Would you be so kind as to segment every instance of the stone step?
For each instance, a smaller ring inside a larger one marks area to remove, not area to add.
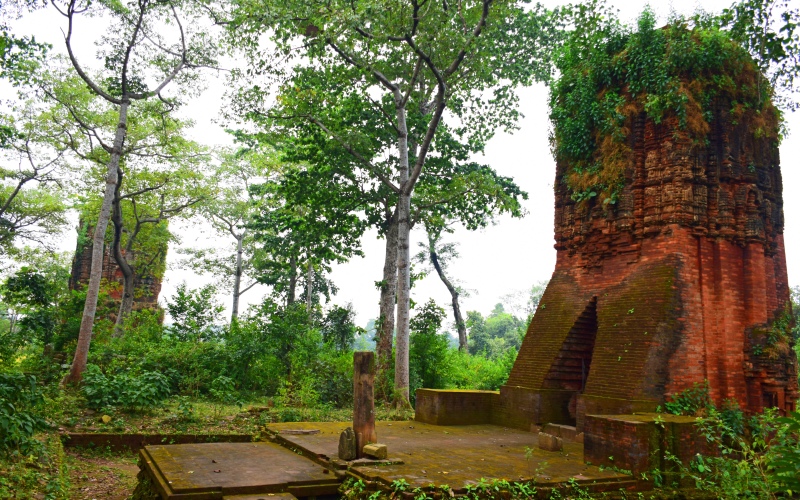
[[[572,426],[557,424],[547,423],[542,430],[542,432],[570,441],[574,441],[574,440],[578,433],[576,427]]]

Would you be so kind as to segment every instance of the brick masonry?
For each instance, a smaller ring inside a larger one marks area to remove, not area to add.
[[[80,232],[89,236],[83,242],[79,238],[73,258],[69,287],[72,291],[80,289],[88,284],[91,266],[93,244],[91,238],[93,231],[91,226],[84,228],[85,222],[81,221]],[[158,308],[158,299],[162,285],[161,279],[151,276],[136,276],[134,285],[137,292],[134,299],[133,309],[137,310],[146,308],[153,309]],[[122,295],[123,274],[112,255],[111,247],[105,246],[103,254],[102,280],[108,285],[103,289],[109,293],[109,298],[115,302],[118,308]]]
[[[768,343],[768,333],[787,312],[789,293],[783,237],[782,185],[777,146],[753,137],[746,123],[729,120],[725,106],[717,107],[706,144],[696,144],[669,119],[658,124],[642,116],[630,123],[630,146],[634,153],[627,170],[625,186],[616,204],[603,207],[593,199],[582,203],[573,201],[562,179],[567,166],[558,163],[555,186],[555,231],[557,266],[532,320],[509,379],[492,406],[494,422],[521,428],[548,422],[577,425],[582,430],[586,414],[616,414],[653,410],[670,396],[707,379],[714,402],[732,399],[750,413],[774,406],[785,412],[794,409],[798,396],[796,356],[787,338]]]

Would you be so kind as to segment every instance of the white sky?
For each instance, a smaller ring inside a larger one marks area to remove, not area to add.
[[[461,258],[450,266],[450,275],[473,293],[461,300],[462,310],[478,310],[486,316],[505,294],[530,288],[533,283],[550,278],[555,264],[553,229],[553,186],[555,167],[548,144],[547,89],[539,85],[521,91],[521,111],[526,115],[515,135],[500,133],[488,144],[485,156],[477,159],[489,164],[501,175],[512,177],[530,195],[525,205],[529,215],[523,219],[499,218],[496,225],[479,232],[457,230],[448,240],[460,242]],[[377,316],[379,295],[373,283],[382,279],[384,241],[377,239],[375,231],[364,235],[362,246],[365,256],[335,267],[331,277],[340,290],[333,302],[340,304],[351,302],[357,312],[357,320],[360,325]],[[790,285],[800,285],[800,197],[793,196],[800,188],[800,115],[796,113],[786,116],[790,133],[781,146],[786,225],[784,230]],[[216,121],[222,104],[223,82],[210,74],[207,92],[185,105],[184,114],[196,121],[192,138],[207,145],[214,145],[227,138]],[[60,29],[63,20],[51,9],[35,13],[13,24],[17,34],[34,34],[38,40],[52,43],[55,52],[64,52]],[[185,280],[192,288],[209,282],[211,278],[198,276],[172,267],[179,255],[172,248],[168,260],[171,266],[165,277],[161,300],[171,296],[179,283]],[[422,304],[432,296],[440,306],[449,306],[450,298],[444,286],[434,274],[417,283],[412,292],[413,300]],[[671,9],[688,14],[697,9],[700,2],[675,0],[653,6],[661,21],[665,20]],[[208,233],[201,234],[197,225],[187,226],[180,230],[185,246],[199,246],[208,240]],[[638,2],[615,2],[623,20],[634,20],[645,4]],[[78,52],[88,61],[94,54],[94,47],[87,41],[103,33],[90,29]],[[702,5],[707,11],[718,11],[731,4],[729,0],[706,0]],[[256,287],[242,297],[244,304],[259,302],[265,290]],[[64,236],[63,249],[74,249],[76,232],[70,231]],[[418,230],[412,233],[412,254],[425,235]],[[550,0],[544,2],[549,8],[566,2]],[[219,297],[230,308],[229,293]],[[87,24],[99,22],[95,19],[82,21]]]

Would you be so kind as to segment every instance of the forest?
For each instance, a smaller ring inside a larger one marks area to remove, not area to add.
[[[613,206],[619,189],[619,172],[595,162],[600,141],[592,126],[615,138],[621,118],[611,93],[599,95],[588,85],[630,75],[653,117],[685,112],[685,90],[657,69],[674,63],[666,24],[695,38],[691,61],[701,72],[714,69],[722,47],[749,60],[758,73],[757,88],[738,94],[743,108],[759,110],[763,99],[777,106],[764,129],[778,141],[785,136],[784,115],[798,108],[796,78],[800,77],[800,9],[789,0],[740,0],[718,13],[672,14],[659,20],[649,6],[629,25],[603,0],[550,7],[521,0],[327,0],[10,0],[0,4],[0,382],[0,498],[128,498],[136,484],[135,456],[110,450],[65,451],[59,437],[63,432],[254,434],[269,422],[349,421],[353,412],[353,351],[375,351],[377,419],[412,420],[416,388],[496,390],[505,383],[548,281],[515,284],[501,301],[476,310],[461,308],[470,291],[454,270],[460,247],[455,235],[526,216],[527,191],[482,157],[493,137],[519,126],[521,90],[542,83],[548,87],[552,153],[577,165],[564,180],[576,201],[595,198]],[[731,453],[689,465],[683,472],[700,489],[718,497],[787,498],[800,493],[800,416],[748,415],[729,405],[716,409],[703,387],[695,387],[666,404],[667,413],[708,415],[708,435]],[[352,304],[338,301],[333,268],[363,255],[364,234],[377,234],[383,247],[381,280],[366,272],[360,278],[376,304],[362,325]],[[230,146],[196,141],[185,108],[200,107],[210,74],[225,81],[224,104],[216,113]],[[45,12],[56,17],[62,46],[55,47],[18,28],[20,21]],[[800,287],[794,286],[780,340],[798,351]],[[450,299],[415,301],[415,285],[428,276]],[[178,270],[186,278],[168,297],[160,293],[166,273]],[[191,244],[185,235],[202,230],[201,244]],[[627,59],[608,59],[623,46]]]

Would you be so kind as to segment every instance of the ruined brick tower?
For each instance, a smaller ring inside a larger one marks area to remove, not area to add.
[[[753,139],[746,121],[735,122],[728,112],[730,105],[716,108],[706,143],[698,146],[671,119],[658,124],[641,113],[628,125],[631,160],[625,170],[625,184],[615,206],[574,202],[562,180],[567,165],[558,162],[555,187],[556,268],[522,344],[517,361],[494,409],[493,420],[522,428],[529,422],[573,423],[581,427],[583,415],[651,411],[671,395],[708,380],[711,398],[718,404],[729,398],[753,413],[769,406],[793,411],[798,396],[796,355],[792,349],[787,312],[789,293],[783,235],[783,202],[778,150],[769,140]]]
[[[91,267],[93,244],[91,238],[94,228],[81,220],[79,224],[79,233],[85,236],[79,238],[73,258],[69,286],[70,290],[78,290],[88,284]],[[158,299],[162,285],[161,278],[147,275],[145,276],[136,276],[134,283],[135,289],[138,291],[134,298],[133,309],[158,309]],[[106,246],[103,253],[103,265],[102,278],[109,286],[104,289],[109,293],[109,297],[118,307],[122,297],[122,287],[123,277],[122,272],[112,255],[111,248]],[[166,253],[159,257],[164,261]],[[116,307],[112,315],[116,316]]]

